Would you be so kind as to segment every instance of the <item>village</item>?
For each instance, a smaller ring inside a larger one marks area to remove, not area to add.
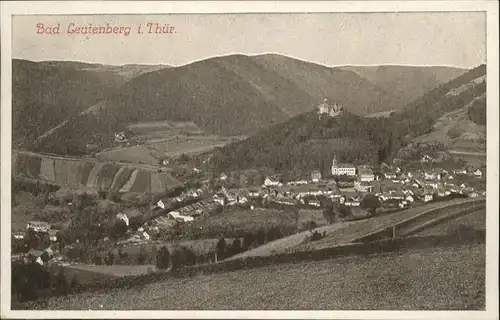
[[[432,201],[438,201],[454,197],[469,197],[473,198],[485,196],[484,183],[484,173],[480,169],[470,170],[463,168],[447,170],[432,163],[432,158],[427,155],[421,158],[422,169],[405,172],[397,165],[384,163],[378,168],[368,165],[357,166],[347,163],[339,163],[334,155],[329,172],[325,174],[317,170],[312,171],[307,179],[284,181],[279,174],[266,176],[262,185],[258,186],[249,185],[232,189],[229,176],[224,172],[213,181],[206,180],[199,189],[187,188],[180,195],[170,198],[163,198],[156,200],[145,210],[131,208],[116,214],[116,220],[121,222],[123,229],[122,237],[113,245],[121,247],[135,246],[147,243],[165,243],[162,235],[183,224],[190,224],[194,221],[224,212],[231,212],[237,210],[253,210],[265,208],[277,208],[281,210],[285,208],[307,208],[320,211],[335,202],[345,214],[343,220],[368,219],[372,216],[419,206]],[[61,247],[58,237],[60,230],[55,230],[49,223],[42,221],[30,221],[26,227],[26,232],[13,232],[13,242],[22,241],[27,234],[45,235],[47,239],[47,249],[33,248],[23,248],[22,252],[11,255],[13,260],[35,261],[40,264],[54,263],[68,265],[72,259],[63,255],[74,245],[66,244],[66,251]],[[100,240],[104,242],[112,242],[107,236]],[[370,197],[373,201],[363,201]]]

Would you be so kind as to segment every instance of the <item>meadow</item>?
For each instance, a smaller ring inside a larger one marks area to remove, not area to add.
[[[326,237],[317,241],[303,244],[295,248],[290,248],[290,250],[306,250],[327,248],[351,242],[360,237],[375,231],[390,227],[392,225],[431,211],[442,208],[445,210],[456,210],[456,207],[447,208],[448,206],[461,204],[465,205],[471,203],[471,201],[461,199],[459,200],[453,200],[438,202],[432,202],[425,205],[372,218],[367,220],[363,220],[356,224],[350,225],[337,231],[338,232],[326,234]]]
[[[245,233],[256,233],[274,228],[279,229],[284,236],[288,235],[307,228],[312,221],[318,226],[324,225],[327,223],[320,210],[299,210],[298,213],[266,208],[245,209],[239,208],[235,208],[226,211],[198,219],[186,226],[183,233],[193,238],[216,238],[221,236],[230,237],[243,237]]]
[[[328,260],[281,264],[252,269],[247,269],[218,274],[198,275],[189,278],[171,279],[142,286],[71,295],[66,297],[50,298],[44,308],[51,310],[75,309],[80,310],[228,310],[312,310],[460,310],[467,309],[480,310],[485,308],[485,244],[411,250],[407,252],[341,257]]]

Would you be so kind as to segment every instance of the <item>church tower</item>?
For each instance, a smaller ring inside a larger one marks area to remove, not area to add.
[[[338,169],[338,165],[337,161],[336,156],[334,156],[332,161],[331,172],[331,173],[333,176],[338,175],[339,171]]]

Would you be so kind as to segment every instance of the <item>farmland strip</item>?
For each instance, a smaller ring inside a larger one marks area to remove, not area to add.
[[[93,188],[97,187],[97,180],[100,169],[104,166],[103,165],[102,163],[95,163],[95,164],[90,173],[89,176],[87,183],[87,187]]]
[[[47,158],[43,158],[41,162],[40,177],[40,178],[44,179],[48,181],[55,182],[56,180],[55,170],[54,165],[54,160],[52,159]]]
[[[132,186],[133,185],[139,171],[138,169],[135,169],[131,174],[130,178],[127,181],[119,191],[122,192],[129,192]]]

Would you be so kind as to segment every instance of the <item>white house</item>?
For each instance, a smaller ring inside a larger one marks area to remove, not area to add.
[[[36,232],[47,232],[49,231],[51,226],[50,225],[49,223],[42,221],[29,221],[27,224],[27,229],[32,229]]]
[[[25,233],[23,232],[15,232],[14,234],[13,232],[13,237],[18,240],[24,239],[25,235]]]
[[[345,163],[337,163],[336,157],[334,157],[332,161],[331,172],[332,175],[340,175],[355,176],[356,174],[356,169],[354,165]]]
[[[375,180],[375,176],[372,170],[368,167],[362,167],[358,169],[358,173],[359,179],[361,182],[371,182]]]
[[[428,155],[424,155],[421,159],[421,162],[428,162],[433,161],[433,158]]]
[[[252,189],[253,190],[250,190],[248,195],[250,196],[248,197],[258,197],[260,196],[260,192],[258,190]]]
[[[194,218],[190,216],[189,216],[180,215],[180,213],[175,211],[172,211],[168,213],[170,217],[171,217],[178,221],[185,222],[189,222],[194,220]]]
[[[221,179],[219,180],[225,181],[228,177],[225,173],[221,173],[219,178]]]
[[[56,230],[52,229],[53,230],[49,230],[49,237],[50,241],[55,242],[57,241],[57,234],[59,231],[60,230]]]
[[[373,192],[373,187],[371,184],[364,182],[357,182],[359,181],[355,182],[354,188],[356,191],[363,192]]]
[[[244,204],[248,202],[248,199],[245,197],[240,197],[238,201],[239,204]]]
[[[267,176],[264,182],[264,185],[267,186],[278,186],[282,185],[278,177],[274,176]]]
[[[346,200],[343,202],[345,206],[358,207],[360,206],[360,202],[355,200]]]
[[[126,225],[127,226],[129,226],[129,220],[126,214],[120,213],[119,212],[116,216],[118,219],[123,221]]]
[[[312,170],[311,176],[311,180],[314,182],[318,182],[322,179],[322,175],[320,171],[316,170],[314,170],[313,172]]]
[[[481,170],[477,169],[473,174],[477,177],[482,177],[483,173],[482,174]]]
[[[394,180],[397,179],[397,174],[394,172],[393,172],[387,171],[389,172],[384,172],[383,174],[385,179],[390,179]]]
[[[162,209],[165,209],[165,205],[162,200],[159,200],[156,205]]]
[[[320,207],[321,205],[320,201],[316,200],[311,200],[310,202],[309,200],[309,205],[317,207]]]
[[[436,170],[432,170],[424,172],[424,176],[426,180],[440,180],[441,177],[440,172],[439,172]]]
[[[453,173],[456,175],[460,174],[463,175],[467,174],[467,170],[463,168],[461,169],[457,169],[453,170]]]
[[[433,200],[433,194],[427,193],[425,193],[423,198],[424,202],[428,202]]]

